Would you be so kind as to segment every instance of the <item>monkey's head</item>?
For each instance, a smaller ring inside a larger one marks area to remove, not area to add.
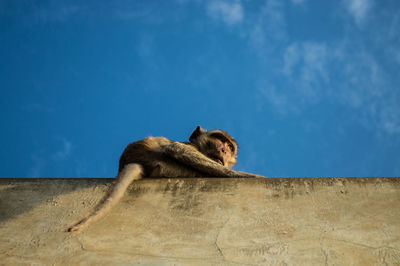
[[[203,129],[198,125],[191,135],[189,141],[197,147],[199,151],[208,157],[217,162],[228,168],[232,168],[236,162],[237,152],[237,144],[235,140],[227,133],[223,131],[219,130],[212,130],[208,131]]]

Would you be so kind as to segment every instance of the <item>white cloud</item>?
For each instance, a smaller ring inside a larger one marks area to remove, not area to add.
[[[320,102],[333,102],[352,110],[351,116],[362,125],[379,133],[384,132],[390,134],[400,134],[400,95],[394,87],[397,83],[388,75],[376,57],[361,47],[355,47],[353,42],[348,41],[329,45],[318,42],[299,42],[288,45],[282,52],[282,63],[280,67],[276,64],[276,71],[270,72],[268,78],[260,77],[257,86],[260,99],[278,113],[284,115],[292,113],[296,114],[311,106]]]
[[[346,7],[348,11],[354,18],[357,24],[360,25],[364,22],[364,20],[372,6],[372,0],[344,0],[345,7]]]
[[[233,25],[242,22],[244,15],[243,9],[241,4],[240,1],[236,1],[232,2],[228,1],[211,1],[208,6],[207,9],[208,15],[217,20],[221,20],[225,23],[229,25]]]
[[[332,42],[305,41],[301,42],[288,43],[285,13],[287,2],[276,0],[265,0],[264,4],[256,13],[246,13],[246,20],[243,20],[243,9],[239,1],[229,2],[220,0],[216,2],[209,2],[208,13],[212,18],[221,20],[230,25],[241,22],[240,33],[242,37],[247,39],[250,46],[258,56],[261,70],[265,69],[256,81],[257,97],[261,109],[267,106],[282,115],[299,112],[317,103],[326,102],[352,109],[350,116],[361,124],[377,133],[400,133],[400,108],[396,103],[400,101],[400,94],[396,92],[397,80],[386,73],[385,66],[369,47],[363,44],[362,40],[355,40],[350,37]],[[362,27],[373,14],[375,20],[378,15],[372,13],[375,0],[343,0],[342,5],[358,26]],[[397,30],[400,19],[400,12],[397,12],[391,20],[388,35],[393,44],[386,51],[394,62],[400,62],[400,53],[396,46],[397,40]],[[308,0],[291,0],[289,4],[298,5],[305,4]],[[237,19],[232,16],[235,5],[238,5]],[[279,54],[283,55],[280,61],[276,59]]]

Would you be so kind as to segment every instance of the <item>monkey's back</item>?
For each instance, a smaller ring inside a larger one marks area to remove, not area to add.
[[[144,176],[150,176],[151,171],[154,167],[151,162],[159,161],[163,161],[167,160],[166,155],[162,152],[164,147],[174,142],[164,137],[147,137],[147,138],[128,144],[124,150],[120,157],[119,164],[119,168],[118,173],[122,170],[126,164],[135,163],[140,164],[143,168]]]

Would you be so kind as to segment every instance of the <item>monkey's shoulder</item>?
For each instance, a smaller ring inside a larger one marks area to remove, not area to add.
[[[161,147],[160,148],[171,144],[173,141],[164,137],[154,137],[150,136],[142,140],[143,142],[148,148],[153,149],[159,147]]]
[[[138,141],[133,142],[128,145],[123,153],[123,156],[134,154],[137,155],[139,154],[150,153],[154,155],[154,153],[164,153],[167,146],[169,148],[166,150],[173,150],[174,152],[178,150],[193,151],[198,151],[198,148],[193,143],[189,142],[177,142],[164,137],[154,137],[150,136]]]
[[[150,136],[145,138],[141,140],[130,143],[127,147],[127,149],[137,148],[154,151],[158,151],[162,149],[164,147],[173,143],[173,141],[164,137],[154,137]]]

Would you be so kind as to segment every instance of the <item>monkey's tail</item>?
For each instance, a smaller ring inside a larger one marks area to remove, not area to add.
[[[68,232],[72,232],[79,231],[83,229],[93,222],[101,218],[121,199],[129,185],[135,180],[141,179],[142,175],[142,167],[138,164],[131,163],[133,164],[127,164],[123,169],[118,175],[114,185],[109,193],[96,207],[95,209],[84,218],[72,226],[68,228]]]

